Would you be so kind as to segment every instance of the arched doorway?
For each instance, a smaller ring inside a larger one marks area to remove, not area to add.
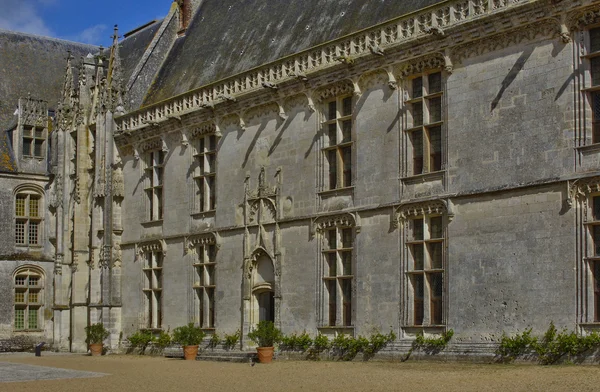
[[[266,254],[261,254],[257,259],[254,264],[252,272],[252,279],[251,284],[252,292],[251,323],[255,325],[262,321],[275,321],[275,305],[274,294],[275,278],[273,262]]]

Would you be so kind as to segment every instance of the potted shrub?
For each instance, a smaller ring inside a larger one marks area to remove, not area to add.
[[[98,323],[85,327],[86,337],[86,343],[88,343],[90,350],[92,356],[101,356],[103,349],[103,341],[109,336],[109,332],[102,323]]]
[[[249,338],[258,345],[257,350],[259,363],[270,363],[272,360],[274,349],[274,344],[277,343],[281,340],[281,331],[277,329],[272,321],[261,321],[255,329],[248,334]]]
[[[200,327],[194,326],[193,322],[188,324],[188,325],[175,328],[173,332],[173,341],[178,343],[183,346],[184,356],[185,360],[193,360],[196,358],[198,351],[198,346],[202,341],[205,335],[204,331]]]

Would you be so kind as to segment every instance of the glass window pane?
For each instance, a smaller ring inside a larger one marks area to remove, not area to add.
[[[25,328],[24,322],[25,316],[24,318],[25,309],[15,309],[15,329],[19,330]]]
[[[341,281],[343,297],[343,309],[342,307],[343,314],[344,326],[348,326],[352,325],[352,279],[343,279]]]
[[[343,251],[345,252],[341,252],[342,263],[343,269],[343,275],[352,275],[352,252],[348,251]]]
[[[590,52],[593,53],[599,51],[600,51],[600,28],[595,28],[597,29],[592,29],[589,31],[590,35],[590,39],[591,43],[590,48]]]
[[[35,138],[43,138],[43,128],[40,127],[36,127],[35,130]]]
[[[411,219],[412,229],[412,240],[423,240],[424,230],[424,226],[423,219],[413,219],[412,221]]]
[[[327,120],[332,120],[337,118],[337,106],[336,101],[332,101],[328,103],[328,113]]]
[[[353,246],[353,240],[352,229],[350,228],[345,228],[347,229],[342,229],[342,247],[345,248],[352,248]]]
[[[216,163],[215,165],[216,160],[216,156],[214,153],[206,154],[208,167],[206,172],[210,173],[214,173],[216,170]]]
[[[424,317],[424,282],[423,275],[417,275],[413,277],[413,284],[414,294],[413,292],[414,300],[414,325],[422,325]]]
[[[430,172],[437,171],[441,170],[441,152],[442,148],[441,131],[441,127],[437,126],[429,129],[430,155]]]
[[[211,135],[210,137],[209,135],[209,150],[211,151],[215,151],[216,149],[216,137],[215,135]]]
[[[38,303],[38,292],[36,291],[29,291],[28,298],[28,303],[30,304],[34,304]]]
[[[417,175],[423,173],[423,136],[422,131],[412,131],[411,134],[412,143],[413,165],[413,174]]]
[[[443,274],[441,273],[430,274],[431,296],[431,324],[438,325],[442,324],[443,302]]]
[[[443,269],[443,242],[436,242],[428,244],[429,253],[431,264],[432,269]]]
[[[331,230],[328,230],[327,235],[328,235],[327,240],[328,238],[328,244],[327,242],[328,249],[337,249],[337,234],[335,229]]]
[[[348,187],[352,185],[352,160],[351,147],[345,147],[341,150],[343,162],[343,181],[344,179],[343,187]]]
[[[43,147],[44,141],[42,140],[35,140],[34,145],[34,156],[37,157],[42,157],[44,156],[43,151]]]
[[[327,286],[328,295],[329,299],[328,304],[329,322],[329,326],[336,326],[337,300],[337,284],[336,280],[328,280],[326,284]]]
[[[37,245],[38,243],[38,231],[39,223],[37,222],[29,222],[29,244],[32,245]]]
[[[18,216],[25,216],[25,208],[26,196],[22,195],[17,195],[15,204],[16,214]]]
[[[329,176],[329,189],[333,189],[337,188],[337,151],[335,150],[329,150],[328,153]]]
[[[429,123],[433,123],[438,122],[442,120],[442,99],[441,97],[437,97],[428,100],[429,104]]]
[[[594,226],[593,227],[593,239],[595,251],[594,250],[594,255],[596,256],[600,256],[600,225],[596,225]]]
[[[23,155],[26,156],[32,156],[32,139],[29,139],[23,138]]]
[[[414,244],[411,246],[412,250],[413,262],[413,270],[419,271],[424,269],[424,254],[423,245],[424,244],[420,243],[418,244]]]
[[[600,85],[600,57],[595,57],[590,60],[591,62],[591,68],[592,86],[595,86]]]
[[[216,208],[216,198],[215,181],[215,177],[214,175],[212,176],[206,177],[207,182],[207,186],[210,198],[210,202],[209,209],[212,210]]]
[[[413,123],[413,127],[415,127],[423,125],[423,106],[422,102],[416,102],[411,104],[412,112]]]
[[[352,121],[350,120],[346,120],[342,122],[342,143],[349,142],[352,140]]]
[[[15,303],[25,303],[25,291],[16,291],[15,294]]]
[[[423,83],[422,79],[423,78],[419,77],[412,80],[412,98],[417,98],[422,97]]]
[[[26,277],[24,276],[17,276],[15,279],[15,285],[20,286],[24,286],[26,282]]]
[[[327,277],[328,276],[333,277],[337,276],[337,257],[335,252],[331,252],[333,253],[327,253],[328,273]]]
[[[35,197],[31,196],[33,197],[30,197],[29,206],[29,216],[32,217],[39,217],[39,199]]]
[[[591,98],[592,102],[592,128],[593,126],[592,141],[594,143],[600,143],[600,92],[594,92]]]
[[[348,116],[352,114],[352,97],[347,97],[343,99],[342,104],[343,109],[342,110],[342,116]]]
[[[25,222],[23,221],[16,221],[15,226],[15,239],[17,244],[25,244]]]
[[[328,124],[328,132],[329,142],[329,146],[333,146],[337,144],[337,124],[335,123],[331,123],[333,124]]]
[[[430,74],[428,77],[428,82],[429,84],[428,93],[431,94],[443,91],[442,90],[442,83],[441,73],[437,72],[439,73]]]
[[[442,238],[443,234],[443,230],[442,223],[443,220],[441,216],[437,216],[439,217],[434,217],[430,218],[429,222],[429,226],[430,238],[434,239],[441,238]]]

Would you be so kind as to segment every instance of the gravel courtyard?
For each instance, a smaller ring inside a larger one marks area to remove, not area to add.
[[[401,391],[427,390],[460,391],[597,391],[600,387],[600,369],[595,366],[486,365],[457,363],[419,362],[394,363],[380,362],[311,362],[279,361],[269,365],[187,361],[157,357],[111,355],[98,358],[79,355],[53,355],[45,352],[42,357],[35,357],[31,354],[0,355],[0,391],[14,392],[40,390],[45,392],[99,390],[126,392],[133,391],[183,391],[187,390],[222,391]],[[39,371],[45,379],[21,382],[7,382],[19,377],[36,378]],[[49,377],[54,371],[57,376]]]

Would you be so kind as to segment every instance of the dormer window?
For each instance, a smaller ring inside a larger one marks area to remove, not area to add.
[[[26,125],[23,126],[22,147],[22,152],[24,157],[44,158],[45,133],[45,128],[38,126],[30,126]]]

